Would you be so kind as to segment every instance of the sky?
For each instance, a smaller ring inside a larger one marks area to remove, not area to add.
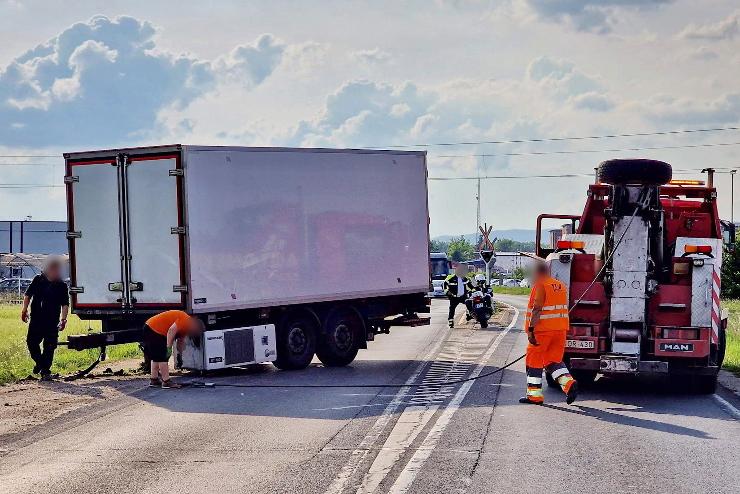
[[[725,173],[716,175],[721,217],[730,218],[730,169],[740,166],[740,129],[740,98],[740,10],[737,0],[452,0],[86,1],[0,0],[0,185],[0,219],[66,219],[61,152],[171,143],[218,145],[427,149],[430,178],[492,176],[583,175],[553,178],[484,179],[481,186],[481,220],[499,229],[532,228],[541,212],[580,214],[597,163],[610,158],[645,157],[671,162],[678,178],[701,178],[699,170],[710,165]],[[429,180],[431,235],[470,233],[476,228],[476,182],[472,180]],[[557,138],[695,130],[724,130],[596,139],[550,140]],[[527,142],[422,147],[429,144],[514,140]]]

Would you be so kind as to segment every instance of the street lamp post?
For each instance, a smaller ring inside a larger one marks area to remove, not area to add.
[[[738,169],[734,169],[730,171],[731,179],[731,222],[734,226],[734,177]]]

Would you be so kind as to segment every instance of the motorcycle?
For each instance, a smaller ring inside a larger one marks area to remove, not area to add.
[[[493,316],[493,303],[490,294],[484,289],[477,289],[471,293],[469,297],[466,301],[467,313],[467,320],[476,319],[482,328],[487,328],[489,319]]]

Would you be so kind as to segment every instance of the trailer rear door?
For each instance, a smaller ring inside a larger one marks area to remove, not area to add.
[[[68,161],[70,209],[69,213],[72,293],[74,308],[171,308],[184,306],[183,265],[183,238],[184,230],[180,205],[181,175],[180,154],[164,154],[120,155],[108,159],[89,161]]]

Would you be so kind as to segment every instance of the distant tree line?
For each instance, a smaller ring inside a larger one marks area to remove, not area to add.
[[[721,288],[722,296],[726,298],[740,298],[740,237],[736,236],[734,248],[725,250],[723,258],[721,278]]]
[[[450,259],[456,262],[473,260],[478,258],[478,247],[467,240],[463,235],[448,242],[437,240],[430,240],[429,247],[430,252],[445,252]],[[498,239],[494,244],[495,250],[499,252],[534,252],[535,248],[535,242],[521,242],[509,239]]]

